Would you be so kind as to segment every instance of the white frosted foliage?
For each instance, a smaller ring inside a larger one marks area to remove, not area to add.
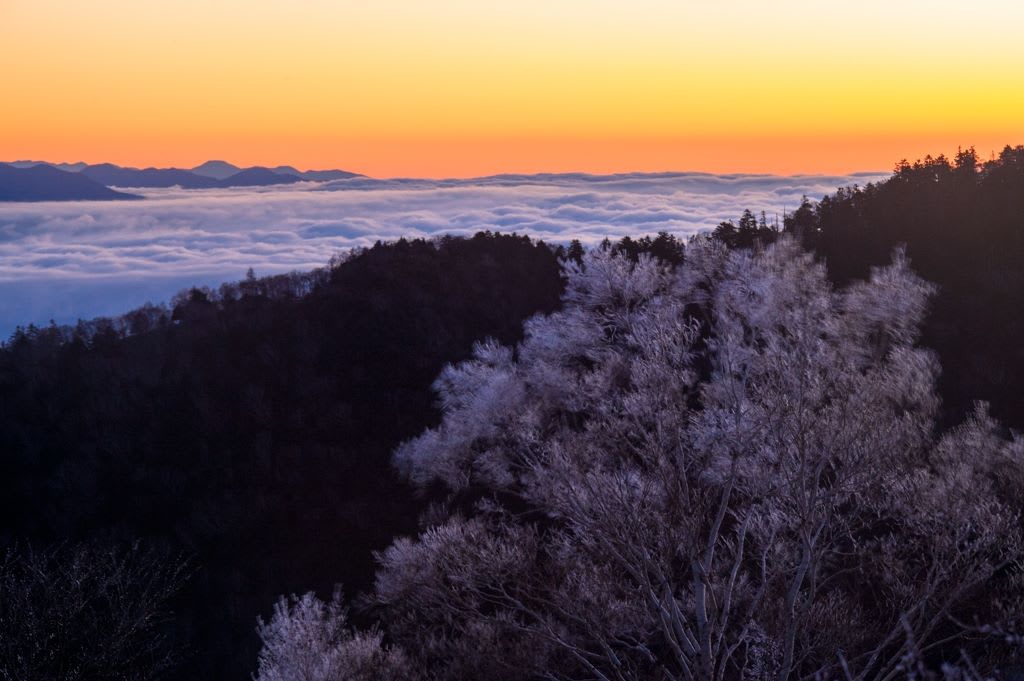
[[[955,624],[983,599],[989,611],[1017,607],[1002,575],[1022,557],[1019,524],[1006,500],[1022,492],[1021,445],[1001,437],[984,412],[943,438],[935,435],[937,362],[931,353],[915,345],[933,288],[914,275],[901,251],[867,281],[836,292],[820,264],[789,240],[757,252],[727,251],[717,242],[696,238],[676,270],[643,255],[635,262],[602,248],[589,252],[580,266],[570,266],[563,310],[528,321],[524,343],[514,349],[482,342],[470,360],[445,370],[436,385],[444,412],[443,423],[399,448],[395,465],[415,483],[448,489],[448,511],[435,509],[421,538],[400,540],[382,554],[375,598],[393,635],[435,668],[437,678],[665,679],[812,678],[887,679],[906,671],[908,658],[957,633]]]

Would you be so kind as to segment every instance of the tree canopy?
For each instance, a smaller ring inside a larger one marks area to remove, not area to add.
[[[1006,661],[999,636],[980,643],[964,623],[998,621],[1021,614],[1020,563],[1024,556],[1017,510],[1024,485],[1024,440],[1003,438],[983,406],[957,429],[937,433],[936,357],[916,344],[932,287],[912,272],[902,252],[863,282],[836,291],[821,265],[789,238],[757,252],[725,249],[715,240],[696,239],[677,268],[644,254],[634,260],[609,248],[594,250],[570,267],[561,310],[526,321],[524,341],[512,347],[493,340],[477,344],[472,359],[449,366],[435,382],[445,418],[395,451],[396,468],[422,491],[440,486],[446,494],[422,516],[419,536],[398,539],[382,554],[370,605],[376,610],[392,647],[375,644],[383,661],[399,654],[428,679],[602,679],[607,681],[836,678],[893,679],[942,661],[959,662],[962,648],[986,671]],[[344,653],[324,637],[315,659]],[[342,681],[358,677],[323,673],[310,681]]]

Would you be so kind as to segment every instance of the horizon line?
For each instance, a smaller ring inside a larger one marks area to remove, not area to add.
[[[721,171],[690,169],[642,170],[630,170],[610,172],[601,172],[581,169],[569,170],[506,171],[481,174],[451,175],[418,175],[408,174],[386,175],[372,175],[349,169],[343,166],[329,166],[302,168],[290,163],[240,165],[222,158],[211,158],[190,166],[180,165],[123,165],[111,161],[89,162],[83,160],[73,161],[57,161],[28,158],[11,160],[0,160],[0,164],[8,165],[30,163],[54,167],[83,165],[94,166],[107,164],[130,170],[178,170],[190,172],[208,163],[225,163],[242,171],[253,168],[271,169],[289,167],[301,173],[339,171],[352,173],[357,176],[350,179],[364,179],[382,181],[425,180],[441,182],[448,181],[467,181],[509,177],[641,177],[695,175],[722,177],[732,176],[793,178],[814,177],[867,176],[892,174],[896,165],[888,169],[863,169],[832,172],[778,172],[747,170]]]

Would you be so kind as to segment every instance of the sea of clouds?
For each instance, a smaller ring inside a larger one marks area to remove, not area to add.
[[[130,202],[92,202],[0,203],[0,338],[6,338],[17,325],[59,323],[121,313],[144,303],[165,301],[182,288],[241,279],[250,266],[261,275],[323,266],[332,255],[380,240],[448,234],[472,234],[481,230],[524,233],[561,244],[577,238],[586,243],[666,231],[683,236],[710,229],[723,220],[737,218],[744,208],[767,212],[769,219],[797,206],[804,194],[815,200],[841,186],[862,185],[886,176],[881,173],[785,176],[737,174],[667,173],[596,176],[580,174],[516,176],[508,175],[468,180],[385,180],[363,179],[269,187],[219,190],[137,189],[147,200]]]

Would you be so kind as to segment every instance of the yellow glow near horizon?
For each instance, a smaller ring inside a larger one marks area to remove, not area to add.
[[[856,6],[807,1],[722,0],[719,4],[655,0],[377,0],[373,2],[194,0],[171,2],[128,0],[0,0],[0,39],[6,64],[0,76],[0,157],[187,166],[215,157],[238,163],[347,168],[376,175],[463,176],[493,172],[669,170],[828,172],[887,168],[902,157],[953,151],[957,145],[976,145],[982,153],[1024,140],[1024,3],[990,0],[967,2],[861,0]]]

